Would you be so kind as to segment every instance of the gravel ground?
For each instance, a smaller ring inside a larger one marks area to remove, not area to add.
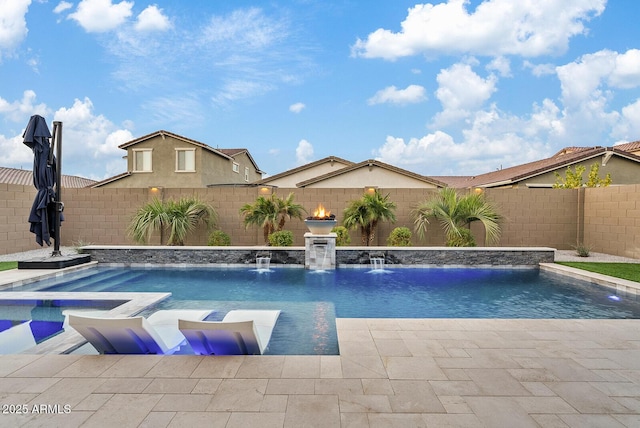
[[[592,250],[587,258],[578,256],[574,250],[556,250],[555,257],[555,261],[580,262],[604,262],[627,263],[640,263],[640,260],[636,259],[593,252]]]
[[[579,257],[574,250],[556,250],[555,259],[557,261],[597,262],[610,262],[633,263],[640,263],[640,260],[631,258],[609,255],[601,253],[591,252],[589,257]],[[0,261],[19,261],[50,256],[53,251],[53,246],[24,252],[10,254],[0,255]],[[62,255],[71,255],[77,253],[73,247],[61,247],[61,251]]]
[[[49,247],[44,247],[40,249],[32,250],[24,252],[8,254],[0,255],[0,262],[7,261],[22,261],[32,259],[45,257],[49,256],[53,253],[54,247],[53,245]],[[71,255],[76,254],[76,250],[72,247],[61,247],[60,250],[63,255]]]

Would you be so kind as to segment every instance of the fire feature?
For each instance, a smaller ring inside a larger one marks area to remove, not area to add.
[[[314,234],[325,235],[330,233],[332,228],[337,224],[334,214],[331,214],[331,212],[326,210],[322,204],[319,204],[317,209],[315,209],[312,216],[308,216],[305,220],[305,224],[306,224],[310,232]]]

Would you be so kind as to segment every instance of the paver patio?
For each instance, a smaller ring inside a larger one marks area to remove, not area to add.
[[[49,355],[0,355],[0,426],[166,427],[193,426],[247,427],[426,426],[478,427],[515,426],[583,427],[587,426],[640,427],[640,320],[366,319],[337,319],[341,356],[239,356],[219,357],[183,356]]]

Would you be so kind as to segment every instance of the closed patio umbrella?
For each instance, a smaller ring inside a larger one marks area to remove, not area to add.
[[[34,186],[38,190],[29,217],[30,231],[36,235],[36,242],[42,246],[44,241],[51,246],[50,239],[55,233],[55,218],[56,206],[55,202],[56,170],[55,158],[51,156],[53,163],[49,161],[51,148],[49,141],[51,134],[44,118],[38,115],[33,115],[30,120],[23,135],[25,145],[32,149],[34,156],[33,176]]]

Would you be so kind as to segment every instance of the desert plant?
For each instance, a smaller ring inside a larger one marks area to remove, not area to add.
[[[336,246],[346,246],[350,244],[351,243],[351,239],[348,230],[343,226],[337,226],[332,229],[332,232],[336,233]]]
[[[409,228],[405,227],[397,227],[392,230],[387,240],[387,246],[400,246],[404,247],[411,246],[411,238],[412,234]]]
[[[576,255],[580,257],[589,257],[590,255],[591,247],[583,243],[579,243],[574,246],[571,247],[576,251]]]
[[[424,236],[430,218],[435,218],[441,225],[445,233],[448,242],[465,242],[462,230],[469,229],[470,224],[475,221],[479,221],[484,225],[486,243],[494,243],[498,241],[500,234],[500,224],[502,217],[494,206],[485,199],[483,193],[472,193],[461,196],[453,188],[443,188],[436,194],[418,205],[411,213],[414,220],[414,229],[420,237]],[[457,238],[464,239],[460,241]]]
[[[281,231],[285,224],[287,218],[297,218],[302,219],[305,211],[301,205],[293,202],[294,194],[290,193],[287,197],[283,199],[274,194],[269,197],[259,196],[253,204],[246,204],[240,208],[240,213],[243,217],[245,228],[253,225],[258,226],[263,228],[263,234],[264,242],[267,243],[269,235],[276,231]]]
[[[277,198],[277,210],[279,219],[276,231],[282,231],[284,227],[286,220],[289,219],[296,218],[302,220],[306,211],[303,206],[294,202],[295,195],[291,191],[286,198]]]
[[[227,246],[231,245],[231,240],[229,235],[221,230],[213,230],[209,235],[207,245],[210,246]]]
[[[381,221],[388,221],[395,222],[396,218],[395,215],[396,203],[389,201],[389,195],[384,196],[376,189],[374,193],[365,193],[362,198],[350,202],[349,206],[344,211],[343,225],[348,229],[360,229],[362,244],[369,246],[374,239],[377,225]]]
[[[604,179],[599,177],[599,167],[598,163],[593,163],[590,167],[587,183],[584,183],[583,179],[583,175],[586,170],[585,165],[576,165],[572,171],[570,166],[566,169],[564,178],[558,172],[554,172],[556,180],[553,186],[555,188],[566,188],[570,189],[584,187],[605,187],[610,185],[612,181],[610,174],[607,174]]]
[[[268,241],[270,246],[279,247],[283,247],[292,246],[294,238],[292,232],[288,230],[283,230],[281,231],[274,232],[268,236]]]
[[[128,228],[128,233],[136,242],[145,243],[150,239],[154,232],[160,232],[161,245],[165,233],[168,233],[167,245],[183,245],[187,235],[194,230],[198,224],[203,223],[209,228],[213,226],[217,218],[215,210],[209,204],[202,202],[196,196],[182,198],[178,201],[172,200],[164,202],[156,199],[140,208],[134,216]]]
[[[459,234],[455,234],[448,238],[446,244],[447,247],[474,247],[477,245],[473,236],[470,230],[465,228],[462,228],[458,230]]]

